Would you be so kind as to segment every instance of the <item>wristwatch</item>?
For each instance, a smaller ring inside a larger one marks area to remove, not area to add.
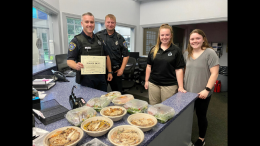
[[[113,71],[109,72],[108,71],[108,75],[109,73],[113,74]]]
[[[211,90],[209,87],[206,87],[204,88],[208,91],[212,91]]]

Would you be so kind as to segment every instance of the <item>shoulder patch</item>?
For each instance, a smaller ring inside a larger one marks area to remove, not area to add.
[[[127,48],[127,44],[125,40],[123,43],[123,44],[125,48]]]
[[[76,44],[72,42],[70,42],[69,47],[69,51],[73,51],[76,47]]]

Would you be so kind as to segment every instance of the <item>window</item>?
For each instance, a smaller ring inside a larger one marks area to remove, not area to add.
[[[83,29],[81,25],[81,19],[75,18],[71,18],[67,17],[67,26],[68,30],[67,28],[68,36],[68,46],[70,42],[73,38],[74,38],[74,36],[79,34],[81,33]],[[95,28],[93,32],[95,33],[101,30],[101,25],[103,25],[99,22],[95,22]]]
[[[130,42],[131,38],[131,28],[127,27],[117,26],[115,28],[116,32],[117,32],[123,36],[126,42],[128,47],[128,51],[130,52],[131,50],[131,46]]]
[[[82,29],[81,23],[81,19],[72,18],[68,18],[67,16],[67,25],[68,31],[67,29],[68,35],[68,45],[72,39],[73,39],[75,35],[80,34],[83,28]]]
[[[33,65],[35,65],[48,62],[52,62],[52,59],[54,58],[50,58],[49,45],[48,46],[49,36],[49,18],[48,14],[33,7],[32,9],[33,13],[32,17],[33,19]]]
[[[160,28],[144,28],[144,44],[143,42],[144,47],[142,48],[144,48],[143,53],[144,55],[148,55],[148,54],[150,51],[151,47],[156,45],[157,37],[158,33],[158,29]]]

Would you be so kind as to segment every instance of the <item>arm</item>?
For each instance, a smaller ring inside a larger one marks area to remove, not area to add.
[[[121,76],[122,75],[124,70],[129,58],[129,56],[125,57],[123,57],[123,61],[121,66],[119,70],[115,71],[115,74],[117,71],[117,76]]]
[[[181,68],[179,69],[175,69],[177,81],[178,83],[178,91],[185,93],[188,91],[184,90],[183,83],[183,75],[184,77],[183,69]]]
[[[210,87],[208,88],[212,89],[217,79],[219,70],[219,65],[217,65],[211,68],[210,69],[211,74],[206,86],[206,87]],[[203,99],[207,99],[205,98],[209,95],[207,94],[210,92],[205,89],[203,90],[199,93],[199,98]]]
[[[80,71],[82,67],[83,68],[84,67],[82,63],[80,62],[77,63],[73,60],[67,60],[67,65],[71,68],[75,70],[76,70]]]
[[[148,89],[148,81],[150,76],[151,70],[151,65],[147,64],[145,78],[145,86],[144,84],[145,89]]]
[[[106,64],[108,72],[112,72],[111,63],[111,61],[109,55],[107,55],[106,58]],[[113,77],[111,73],[108,73],[108,76],[107,80],[110,81],[111,81]]]

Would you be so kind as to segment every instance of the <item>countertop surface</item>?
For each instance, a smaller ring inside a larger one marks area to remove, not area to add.
[[[34,75],[38,73],[46,70],[52,67],[56,66],[56,63],[41,63],[43,64],[33,65],[33,74],[31,75]]]
[[[79,85],[80,84],[75,83],[75,77],[68,77],[69,82],[62,82],[56,81],[56,85],[49,90],[45,91],[46,95],[44,99],[40,101],[43,102],[54,99],[61,105],[68,109],[68,110],[72,110],[69,103],[69,97],[71,94],[72,88],[75,84],[77,88],[74,88],[73,92],[76,97],[80,97],[84,98],[86,102],[90,99],[94,97],[99,97],[107,93],[107,92],[102,91],[83,86]],[[197,95],[196,93],[191,93],[189,92],[185,93],[181,93],[179,92],[174,95],[161,103],[171,107],[175,110],[175,116],[164,124],[159,123],[149,131],[145,132],[144,131],[145,137],[143,141],[139,146],[146,146],[168,126],[174,119],[178,117],[178,115],[196,99]],[[36,124],[35,122],[35,127],[40,128],[46,130],[50,132],[56,129],[67,126],[74,126],[68,122],[65,118],[50,124],[46,125],[42,124],[37,118],[35,118]],[[122,120],[116,121],[111,129],[117,126],[122,125],[129,125],[127,121],[129,114],[127,113]],[[85,132],[83,139],[79,142],[77,146],[79,146],[90,141],[95,137],[88,136]],[[107,134],[97,138],[109,146],[112,146],[107,137]],[[97,112],[97,116],[101,116],[99,112]],[[113,104],[111,101],[110,105],[112,106]]]

